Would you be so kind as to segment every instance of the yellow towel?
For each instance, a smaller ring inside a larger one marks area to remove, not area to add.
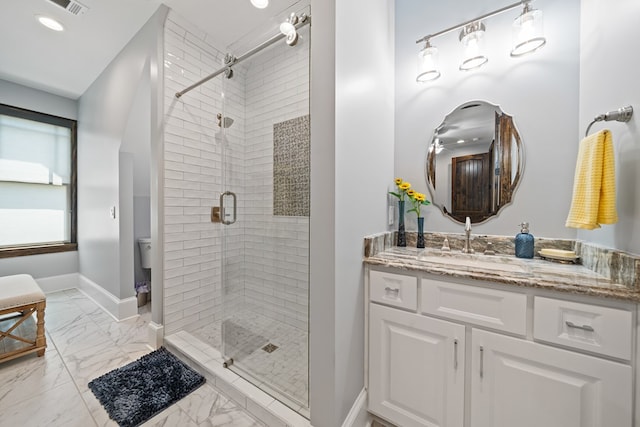
[[[614,153],[610,130],[602,130],[583,139],[580,143],[575,173],[572,202],[569,214],[566,223],[567,227],[586,229],[600,228],[600,224],[613,224],[617,222]]]

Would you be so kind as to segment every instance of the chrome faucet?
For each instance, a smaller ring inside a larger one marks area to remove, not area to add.
[[[474,251],[471,247],[470,243],[471,229],[471,222],[470,217],[466,217],[465,226],[465,231],[466,235],[465,244],[464,248],[462,249],[462,253],[467,253],[471,254],[475,252]]]

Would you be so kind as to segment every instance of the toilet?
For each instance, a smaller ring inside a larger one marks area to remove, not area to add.
[[[151,238],[139,238],[138,243],[140,254],[140,262],[141,266],[145,271],[145,275],[147,279],[145,281],[147,285],[146,290],[141,293],[137,293],[138,303],[138,307],[145,305],[150,294],[151,289],[151,271],[150,273],[151,265]]]
[[[138,238],[138,244],[140,252],[141,267],[144,269],[151,269],[151,238]]]

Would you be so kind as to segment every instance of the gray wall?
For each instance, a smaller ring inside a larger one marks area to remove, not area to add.
[[[129,264],[127,270],[134,269],[135,282],[143,280],[147,274],[140,265],[140,254],[136,240],[141,237],[150,238],[150,175],[151,155],[150,151],[151,131],[151,82],[150,61],[147,61],[139,82],[124,132],[120,149],[120,154],[126,153],[131,155],[131,183],[124,183],[120,180],[121,189],[123,184],[131,185],[131,195],[123,198],[122,190],[120,196],[121,202],[130,205],[127,209],[131,211],[133,224],[131,229],[125,228],[129,231],[123,235],[124,230],[121,226],[121,243],[132,248],[128,249],[129,257],[121,254],[121,258],[125,263]],[[132,282],[128,271],[126,276],[122,274],[123,279],[127,276],[128,282]]]
[[[56,95],[43,91],[0,79],[0,103],[54,115],[71,119],[78,119],[78,102],[72,99]]]
[[[74,273],[78,273],[78,252],[75,251],[59,253],[35,255],[0,259],[0,276],[5,276],[19,274],[29,274],[37,279]],[[70,284],[72,288],[76,284]]]
[[[78,113],[78,106],[77,101],[3,80],[0,80],[0,103],[72,119],[77,119]],[[0,259],[0,276],[25,273],[37,278],[54,276],[78,272],[78,251],[61,253],[38,255]]]
[[[120,171],[119,152],[124,139],[128,133],[129,117],[139,115],[151,118],[151,111],[140,112],[136,109],[156,108],[145,102],[135,102],[139,84],[149,79],[155,83],[148,87],[146,98],[153,99],[151,91],[155,90],[157,43],[162,40],[161,33],[165,11],[161,8],[144,26],[83,95],[79,102],[79,135],[78,158],[79,165],[78,212],[79,233],[78,239],[81,250],[79,260],[80,273],[118,298],[125,298],[134,295],[133,280],[121,279],[120,226],[120,213],[134,211],[132,206],[126,206],[120,211]],[[116,206],[116,218],[112,219],[109,214],[111,206]],[[148,120],[140,125],[152,127]],[[152,67],[145,67],[149,60]],[[132,234],[125,237],[132,241]],[[152,76],[145,76],[145,71]]]
[[[631,122],[623,123],[612,122],[595,124],[590,132],[607,128],[612,131],[615,154],[617,189],[617,203],[619,222],[615,225],[605,225],[600,229],[591,231],[581,230],[577,233],[580,239],[640,254],[640,160],[640,87],[637,70],[640,65],[640,58],[632,51],[628,49],[630,41],[637,39],[636,28],[640,18],[640,3],[636,0],[618,0],[613,2],[604,0],[582,0],[580,99],[579,133],[582,137],[587,126],[596,115],[631,104],[636,109]]]
[[[322,0],[312,2],[313,23],[312,28],[311,139],[311,207],[310,272],[311,276],[310,303],[310,400],[312,425],[319,427],[341,425],[363,387],[364,337],[363,236],[384,230],[386,222],[386,187],[393,179],[393,51],[394,24],[393,1],[387,0],[338,2]],[[366,19],[354,21],[366,9]]]
[[[531,233],[540,237],[574,238],[577,232],[564,226],[572,193],[574,168],[580,134],[578,127],[580,14],[580,0],[538,0],[531,5],[543,11],[547,45],[537,52],[520,58],[510,58],[511,25],[519,10],[513,10],[485,20],[489,62],[477,71],[459,72],[460,45],[456,31],[431,40],[440,50],[441,78],[426,84],[415,83],[417,53],[422,46],[415,43],[416,39],[504,6],[502,0],[460,0],[453,7],[450,2],[426,2],[422,0],[396,1],[396,87],[395,174],[409,181],[420,191],[428,194],[424,172],[427,149],[434,130],[451,110],[466,101],[481,99],[500,105],[506,113],[513,115],[525,147],[525,166],[523,178],[511,206],[507,206],[497,218],[473,227],[473,234],[515,235],[519,230],[517,225],[524,220],[531,224]],[[424,209],[425,231],[462,232],[463,226],[445,217],[432,205]],[[407,224],[415,230],[415,217],[410,214]]]

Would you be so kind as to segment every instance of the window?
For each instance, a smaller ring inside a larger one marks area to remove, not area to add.
[[[76,121],[0,104],[0,257],[25,255],[72,250],[76,250]]]

